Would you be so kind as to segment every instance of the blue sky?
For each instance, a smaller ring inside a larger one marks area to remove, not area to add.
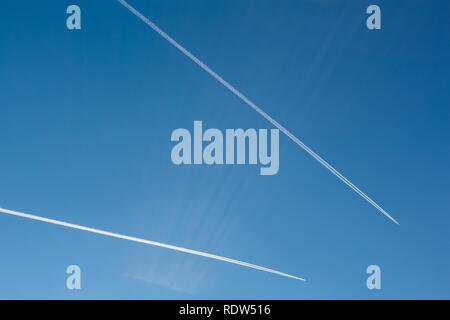
[[[175,166],[170,159],[172,131],[178,128],[192,129],[194,120],[202,120],[205,128],[272,128],[269,123],[114,0],[64,2],[47,0],[38,2],[10,1],[3,4],[0,22],[0,178],[0,207],[231,257],[307,278],[306,283],[222,262],[0,214],[0,298],[225,299],[411,299],[450,298],[449,136],[449,1],[376,1],[382,11],[382,30],[369,31],[365,25],[367,6],[376,2],[308,0],[302,1],[196,1],[130,0],[131,4],[261,107],[351,180],[399,221],[400,227],[388,220],[285,136],[280,134],[280,169],[276,176],[260,176],[258,166]],[[67,265],[78,264],[82,271],[82,291],[70,291],[65,288]],[[70,31],[66,28],[66,7],[72,3],[82,7],[82,30]],[[366,267],[373,264],[381,266],[381,290],[366,289]]]

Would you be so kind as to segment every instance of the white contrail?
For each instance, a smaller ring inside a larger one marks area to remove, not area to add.
[[[305,279],[291,275],[271,269],[241,261],[233,259],[199,251],[158,242],[129,236],[88,227],[57,220],[47,218],[25,213],[0,208],[0,212],[7,214],[29,219],[36,220],[48,223],[62,226],[74,229],[82,230],[107,236],[122,239],[146,244],[182,252],[205,257],[239,265],[263,271],[299,280],[306,281]]]
[[[399,223],[389,214],[369,197],[334,168],[284,127],[271,117],[259,107],[251,101],[244,95],[221,77],[196,57],[178,43],[151,21],[130,5],[125,0],[116,0],[120,3],[154,30],[155,31],[193,61],[243,101],[276,127],[302,148],[326,168],[351,188],[358,194],[392,221],[398,225]]]

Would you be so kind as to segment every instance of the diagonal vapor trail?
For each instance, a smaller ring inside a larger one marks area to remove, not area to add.
[[[343,182],[388,218],[398,225],[400,224],[388,213],[374,201],[323,159],[289,131],[275,120],[249,99],[206,65],[172,38],[151,21],[130,5],[124,0],[116,0],[145,23],[175,47],[218,81],[262,116],[285,134],[293,141]]]
[[[57,220],[11,210],[0,208],[0,212],[3,213],[20,217],[39,221],[71,228],[112,237],[136,242],[164,248],[195,255],[239,265],[258,270],[298,280],[305,281],[305,279],[275,270],[241,261],[204,252],[181,247],[144,239],[125,235],[88,227]]]

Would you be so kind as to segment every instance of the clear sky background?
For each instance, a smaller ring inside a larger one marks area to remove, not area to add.
[[[450,173],[449,60],[450,2],[444,1],[241,0],[200,1],[128,0],[135,7],[261,107],[346,176],[396,218],[401,224],[397,227],[285,136],[280,134],[280,171],[274,176],[259,176],[259,166],[175,166],[170,159],[172,130],[180,128],[192,129],[194,120],[202,120],[205,128],[273,128],[269,123],[114,0],[40,1],[4,1],[0,10],[0,207],[231,257],[307,278],[302,282],[214,260],[0,214],[0,298],[42,298],[255,299],[411,299],[450,298]],[[66,27],[66,7],[72,3],[82,7],[82,30],[70,32]],[[66,290],[66,267],[74,263],[82,267],[82,291]],[[366,27],[366,7],[372,3],[381,6],[383,30],[369,31]],[[382,268],[381,291],[366,289],[366,267],[374,263]]]

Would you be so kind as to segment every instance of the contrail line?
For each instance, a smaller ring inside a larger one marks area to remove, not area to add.
[[[351,182],[322,158],[284,127],[280,124],[244,95],[206,65],[172,38],[151,21],[130,5],[124,0],[116,0],[145,23],[175,47],[218,81],[257,112],[281,131],[320,163],[343,182],[383,214],[399,226],[397,221],[374,201]]]
[[[0,208],[0,212],[7,214],[29,219],[30,219],[80,230],[126,240],[164,248],[195,255],[239,265],[258,270],[263,271],[298,280],[305,281],[305,279],[271,269],[241,261],[229,258],[208,253],[190,249],[172,245],[140,238],[125,235],[88,227],[43,217],[11,210]]]

